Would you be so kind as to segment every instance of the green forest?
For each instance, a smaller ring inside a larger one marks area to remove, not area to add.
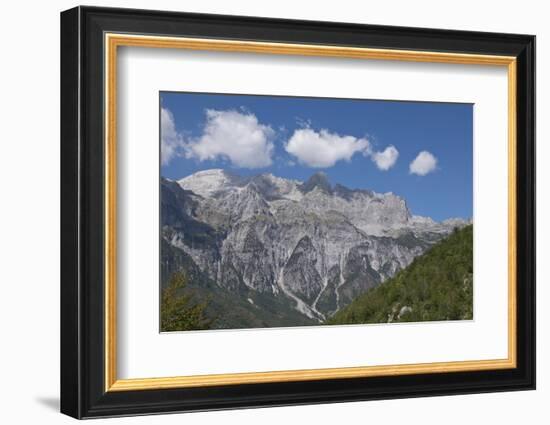
[[[355,299],[352,303],[327,320],[326,324],[350,324],[429,321],[456,320],[467,320],[473,318],[473,225],[460,229],[456,229],[450,236],[436,244],[421,256],[417,257],[409,266],[390,279]]]
[[[451,235],[436,244],[393,277],[364,293],[322,324],[329,325],[456,320],[468,320],[473,318],[473,225],[459,229],[455,229]],[[280,315],[282,324],[287,326],[313,324],[299,322],[296,318],[296,313],[287,306],[268,303],[252,291],[245,296],[254,297],[256,314],[252,317],[245,301],[235,301],[236,296],[227,291],[208,289],[214,284],[199,273],[188,269],[187,273],[173,272],[163,286],[161,298],[161,331],[178,331],[217,328],[231,328],[242,325],[241,321],[260,327],[266,326],[262,319],[262,312]]]

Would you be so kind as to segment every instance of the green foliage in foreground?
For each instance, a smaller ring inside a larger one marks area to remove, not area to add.
[[[210,321],[204,314],[207,304],[203,302],[198,303],[193,300],[193,295],[186,291],[187,280],[183,274],[178,272],[173,274],[170,279],[167,286],[162,290],[161,303],[161,331],[175,331],[198,330],[210,328]]]
[[[315,325],[317,322],[303,315],[293,308],[293,301],[282,294],[278,297],[274,297],[270,294],[263,294],[257,291],[246,289],[231,291],[218,285],[202,272],[189,255],[182,250],[171,245],[163,239],[161,247],[162,252],[161,271],[161,287],[163,291],[168,287],[172,277],[176,273],[182,273],[185,277],[185,286],[176,292],[192,295],[194,303],[201,303],[206,306],[204,310],[204,316],[210,320],[209,329],[234,329],[297,326]]]
[[[401,271],[397,275],[355,299],[352,303],[328,320],[326,324],[348,324],[456,320],[473,319],[473,226],[471,225],[459,230],[455,230],[449,237],[435,245],[424,254],[413,261],[410,266]]]

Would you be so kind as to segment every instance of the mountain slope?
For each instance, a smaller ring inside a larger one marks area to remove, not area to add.
[[[265,327],[302,326],[316,324],[316,322],[292,308],[292,301],[284,296],[275,298],[249,290],[233,291],[219,286],[197,267],[189,255],[163,240],[161,246],[163,257],[161,265],[161,290],[166,287],[171,276],[177,271],[183,272],[187,282],[186,287],[181,291],[193,296],[194,301],[207,303],[205,314],[212,321],[211,328],[220,329],[227,329]]]
[[[247,317],[262,315],[264,326],[282,326],[289,321],[282,316],[294,317],[296,324],[321,323],[366,291],[378,285],[411,263],[413,259],[451,232],[455,226],[464,226],[466,222],[460,219],[448,223],[411,215],[404,199],[391,193],[380,194],[367,190],[353,190],[340,185],[332,186],[324,174],[318,172],[305,182],[277,177],[271,174],[241,177],[219,169],[201,171],[177,181],[161,179],[161,221],[163,245],[161,251],[167,272],[200,270],[202,281],[213,282],[207,291],[215,293],[218,288],[229,298],[238,299],[242,307],[248,309]],[[172,264],[183,252],[187,261],[178,265]],[[167,246],[176,250],[179,255],[166,257]],[[256,327],[256,321],[248,325],[244,319],[239,327]],[[262,314],[257,310],[262,305]],[[163,281],[169,278],[165,273]]]
[[[454,320],[472,319],[473,315],[473,226],[470,225],[462,229],[454,231],[449,237],[436,244],[424,254],[416,258],[410,265],[395,276],[359,297],[328,320],[326,324],[341,324]]]

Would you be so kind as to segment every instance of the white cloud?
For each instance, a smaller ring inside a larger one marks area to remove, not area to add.
[[[409,169],[411,174],[416,174],[422,176],[427,174],[436,170],[437,166],[437,159],[434,155],[427,151],[421,151],[417,156],[410,164]]]
[[[297,158],[299,162],[313,168],[324,168],[334,166],[337,161],[344,160],[349,161],[355,153],[361,152],[367,156],[370,152],[370,144],[368,140],[363,138],[359,139],[352,136],[343,136],[324,130],[317,132],[309,128],[302,128],[295,131],[286,144],[285,148],[287,152]]]
[[[201,161],[223,159],[230,161],[232,165],[242,168],[260,168],[270,166],[273,161],[275,131],[268,125],[261,124],[253,113],[234,110],[206,110],[206,122],[201,136],[195,137],[186,137],[176,130],[174,117],[171,111],[161,107],[161,161],[164,166],[177,156],[183,156]],[[307,127],[296,130],[285,145],[285,149],[300,163],[313,168],[326,168],[331,167],[341,160],[349,161],[357,153],[361,153],[366,157],[370,157],[380,170],[389,170],[397,161],[400,152],[392,145],[380,152],[373,152],[369,140],[348,135],[340,135],[325,129],[317,131]],[[292,159],[287,162],[288,167],[296,164]],[[411,173],[415,172],[411,163]],[[424,152],[415,160],[416,162]]]
[[[385,171],[390,169],[396,162],[399,156],[398,150],[392,145],[389,145],[384,151],[376,152],[372,153],[372,159],[375,163],[378,169]]]
[[[258,122],[256,116],[251,113],[241,112],[234,110],[221,111],[208,109],[206,113],[206,123],[202,135],[186,144],[186,157],[195,158],[201,161],[218,159],[220,158],[227,159],[235,166],[243,168],[262,168],[272,164],[272,156],[274,147],[272,141],[275,133],[271,127]]]
[[[176,131],[173,115],[170,110],[161,107],[161,161],[163,165],[167,164],[177,155],[178,155],[184,144],[184,138]]]

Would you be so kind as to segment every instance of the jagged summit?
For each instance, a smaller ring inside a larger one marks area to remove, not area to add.
[[[330,212],[339,212],[360,230],[368,234],[380,236],[391,236],[403,229],[411,229],[417,231],[445,232],[449,228],[469,223],[461,219],[454,219],[439,223],[428,217],[414,216],[410,212],[404,199],[390,192],[380,193],[364,189],[351,189],[340,184],[332,185],[325,172],[316,172],[305,182],[280,177],[267,173],[244,177],[221,169],[212,169],[197,172],[178,181],[180,187],[205,198],[218,199],[222,205],[231,205],[234,199],[243,199],[249,191],[253,191],[270,205],[271,209],[277,208],[296,209],[297,207],[284,204],[284,201],[298,202],[300,211],[313,213],[323,216]]]
[[[240,177],[225,170],[221,169],[210,169],[197,172],[178,181],[179,185],[184,189],[192,191],[199,195],[207,197],[220,190],[226,187],[239,184],[241,179]]]
[[[308,193],[316,188],[327,193],[332,193],[332,187],[328,179],[328,176],[323,172],[321,171],[314,174],[304,183],[300,186],[300,190],[304,193]]]
[[[235,174],[222,169],[211,169],[200,171],[179,180],[178,182],[183,189],[193,191],[197,194],[203,196],[215,196],[216,192],[242,188],[248,185],[254,185],[258,190],[263,191],[271,197],[289,197],[295,199],[315,190],[317,188],[319,191],[328,195],[335,195],[344,198],[349,198],[355,194],[362,194],[370,196],[376,196],[375,192],[369,190],[357,189],[350,189],[340,184],[332,185],[326,173],[320,171],[313,174],[304,182],[293,179],[288,179],[276,176],[271,173],[264,173],[252,176],[244,177]]]

